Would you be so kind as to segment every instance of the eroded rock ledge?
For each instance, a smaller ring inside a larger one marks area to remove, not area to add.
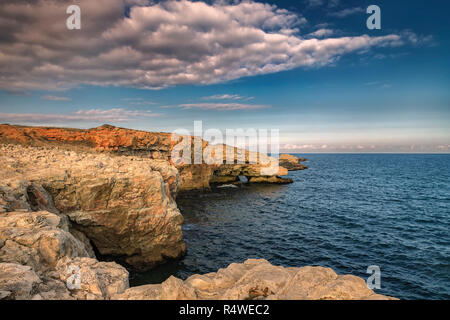
[[[300,162],[307,161],[307,159],[301,158],[288,154],[281,154],[279,157],[279,165],[285,168],[289,171],[295,171],[307,169],[307,166],[304,165]]]
[[[339,275],[329,268],[307,266],[302,268],[275,266],[263,259],[250,259],[242,263],[233,263],[224,269],[220,269],[216,272],[202,275],[193,275],[184,281],[172,276],[161,284],[151,284],[131,288],[120,294],[114,295],[111,299],[127,299],[174,300],[187,299],[191,300],[200,299],[240,300],[257,299],[290,300],[288,299],[341,300],[372,299],[388,300],[393,298],[377,294],[367,287],[364,279],[351,275]]]

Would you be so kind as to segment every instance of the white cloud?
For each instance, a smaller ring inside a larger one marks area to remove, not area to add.
[[[264,108],[268,108],[271,106],[265,105],[254,105],[250,104],[232,103],[194,103],[192,104],[184,104],[178,105],[181,107],[185,109],[191,109],[214,110],[223,111],[242,110],[251,110]]]
[[[437,149],[442,151],[446,151],[450,150],[450,144],[446,144],[448,145],[439,145],[438,144]]]
[[[310,33],[309,36],[314,37],[321,38],[330,36],[335,32],[331,29],[321,28],[323,29],[319,29],[314,32]]]
[[[397,144],[366,144],[335,144],[331,145],[323,144],[301,144],[289,143],[280,146],[280,151],[283,152],[295,153],[297,152],[302,153],[329,152],[333,153],[335,152],[342,153],[340,152],[351,153],[368,153],[385,152],[392,153],[390,152],[409,153],[413,152],[424,153],[432,152],[444,153],[448,153],[450,149],[450,145],[446,144],[440,145],[433,144],[423,145]]]
[[[149,112],[151,111],[128,110],[116,108],[106,110],[102,109],[78,110],[79,111],[69,114],[55,114],[33,113],[4,113],[0,112],[0,121],[4,122],[25,123],[46,123],[55,122],[62,123],[83,121],[88,122],[124,122],[143,117],[155,117],[161,115]]]
[[[70,101],[70,98],[62,96],[57,96],[47,95],[43,95],[45,96],[41,96],[41,99],[45,100],[54,101]]]
[[[82,12],[82,30],[67,30],[65,22],[68,16],[65,11],[69,1],[23,0],[3,4],[0,13],[0,27],[8,31],[0,35],[0,87],[9,90],[64,89],[83,84],[121,86],[156,89],[179,84],[210,84],[250,76],[277,72],[299,67],[323,66],[334,62],[342,55],[357,51],[366,51],[375,46],[395,46],[414,38],[409,35],[405,41],[400,35],[342,37],[333,39],[305,39],[299,34],[306,18],[275,6],[252,1],[236,2],[219,1],[209,4],[197,1],[165,1],[146,5],[148,1],[112,0],[81,0],[77,2]],[[124,16],[126,5],[130,5],[129,17]]]
[[[330,12],[329,15],[335,17],[340,18],[344,18],[353,15],[365,12],[364,8],[360,7],[355,7],[351,8],[347,8],[340,11]]]
[[[206,97],[203,97],[202,100],[250,100],[254,98],[252,97],[246,97],[235,94],[217,94],[219,95],[214,95]]]
[[[311,150],[317,150],[326,149],[327,147],[327,145],[323,145],[305,144],[285,144],[280,147],[280,149],[285,150],[302,150],[306,149]]]

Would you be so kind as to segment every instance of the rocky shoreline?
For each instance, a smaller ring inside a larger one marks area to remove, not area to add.
[[[128,271],[118,263],[97,260],[102,256],[108,256],[125,265],[144,270],[183,256],[186,249],[181,230],[183,218],[176,204],[177,192],[208,189],[213,183],[234,183],[243,175],[251,183],[287,183],[292,181],[280,176],[287,175],[287,169],[281,167],[275,172],[260,174],[265,167],[259,163],[199,165],[175,164],[169,159],[173,145],[169,134],[138,131],[106,126],[87,130],[0,125],[0,251],[0,299],[269,299],[379,299],[388,297],[377,295],[365,286],[364,280],[351,276],[338,276],[330,269],[316,267],[290,268],[276,267],[263,260],[249,260],[241,264],[234,264],[213,274],[195,275],[184,281],[171,277],[161,284],[129,288]],[[78,287],[69,289],[68,283],[73,280],[72,267],[76,267],[81,281]],[[226,146],[218,146],[217,152],[225,152]]]
[[[292,155],[288,154],[281,154],[279,158],[279,165],[285,168],[290,171],[295,171],[307,169],[307,166],[303,165],[304,164],[300,163],[308,160],[304,158],[298,158]]]

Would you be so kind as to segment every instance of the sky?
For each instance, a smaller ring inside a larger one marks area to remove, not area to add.
[[[193,132],[194,121],[203,121],[203,129],[280,129],[280,151],[296,153],[331,152],[363,152],[448,153],[450,149],[450,26],[448,18],[450,3],[436,0],[423,1],[383,0],[209,1],[85,0],[16,0],[1,2],[0,10],[0,123],[86,128],[107,124],[149,131],[171,132],[182,127]],[[69,30],[66,25],[68,5],[77,4],[81,10],[81,29]],[[377,4],[381,10],[381,29],[369,30],[366,25],[368,5]]]

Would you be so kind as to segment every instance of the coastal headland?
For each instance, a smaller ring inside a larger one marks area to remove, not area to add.
[[[190,276],[185,282],[172,276],[162,283],[129,288],[128,271],[122,265],[141,270],[150,269],[169,260],[182,257],[186,250],[181,229],[183,218],[176,204],[176,197],[180,192],[205,191],[213,184],[238,183],[244,176],[249,183],[289,183],[293,181],[286,177],[289,167],[278,166],[278,160],[262,154],[257,154],[257,163],[223,163],[211,162],[199,164],[174,163],[171,152],[177,143],[169,133],[148,132],[119,128],[107,125],[91,129],[77,129],[0,125],[0,253],[0,299],[273,299],[388,299],[367,288],[363,279],[350,275],[340,276],[328,268],[317,267],[287,268],[272,265],[264,260],[248,260],[241,264],[231,262],[229,267],[212,274]],[[214,158],[218,154],[232,150],[234,155],[244,154],[246,160],[251,158],[251,152],[223,145],[213,146],[209,155]],[[292,170],[299,170],[302,165],[291,157],[280,157],[280,163],[289,161]],[[101,261],[104,256],[112,257],[116,262]],[[276,170],[268,170],[274,160],[277,164]],[[202,153],[209,144],[202,140]]]

